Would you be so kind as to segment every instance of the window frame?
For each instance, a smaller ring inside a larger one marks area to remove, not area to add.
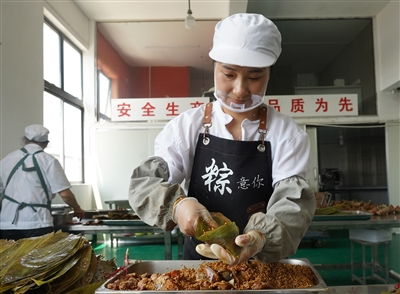
[[[102,70],[98,69],[97,72],[97,101],[96,105],[97,109],[96,113],[97,115],[97,121],[100,121],[101,119],[107,121],[111,121],[111,117],[105,114],[100,111],[100,74],[104,75],[110,82],[109,84],[110,84],[109,90],[110,92],[109,98],[110,108],[111,106],[111,101],[112,97],[111,93],[112,89],[112,79],[103,72]]]
[[[47,25],[57,33],[59,37],[60,47],[59,57],[60,59],[60,82],[61,88],[45,80],[43,73],[44,87],[44,91],[60,99],[64,103],[66,103],[80,110],[81,114],[81,151],[81,172],[82,176],[80,181],[72,181],[72,183],[85,183],[85,175],[84,138],[84,124],[85,110],[83,102],[83,56],[82,50],[77,46],[54,25],[50,20],[45,17],[42,25]],[[74,96],[64,90],[64,41],[74,48],[80,53],[81,89],[81,99]],[[62,119],[63,123],[62,130],[63,134],[62,135],[63,140],[62,145],[62,165],[65,169],[65,147],[64,124],[65,124],[64,117],[64,106],[63,108],[63,115]]]

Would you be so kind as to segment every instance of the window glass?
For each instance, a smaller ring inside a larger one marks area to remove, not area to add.
[[[44,24],[43,29],[43,54],[44,56],[43,60],[44,64],[44,79],[53,84],[61,88],[61,80],[60,47],[60,38],[56,31],[52,29],[48,24]]]
[[[106,115],[106,116],[110,117],[110,107],[111,99],[111,80],[105,75],[101,72],[99,72],[99,76],[98,80],[99,86],[98,94],[99,106],[99,112]]]
[[[65,91],[79,99],[81,99],[82,93],[82,87],[81,64],[81,55],[79,51],[75,48],[68,42],[64,40],[63,44],[64,52],[64,89]]]
[[[357,94],[359,115],[373,115],[377,114],[374,60],[374,50],[372,18],[360,18],[356,19],[280,19],[274,20],[282,35],[282,54],[272,68],[271,77],[268,86],[267,95],[296,95],[319,94]]]
[[[333,127],[321,126],[317,128],[318,146],[318,157],[320,176],[321,191],[328,191],[334,196],[335,200],[354,200],[371,201],[377,203],[387,203],[388,199],[386,167],[385,138],[385,130],[384,125],[354,125],[343,127]]]
[[[44,104],[43,102],[44,110],[43,112],[44,116],[44,126],[49,129],[49,143],[46,152],[56,157],[60,162],[62,166],[64,165],[63,158],[63,101],[47,92],[44,92]]]
[[[43,43],[44,75],[43,118],[44,124],[50,131],[50,142],[46,151],[56,157],[60,162],[65,171],[68,179],[72,182],[84,182],[83,169],[83,120],[84,108],[82,100],[82,52],[76,47],[58,30],[45,20],[44,26]]]
[[[64,139],[65,145],[69,147],[65,149],[65,171],[67,176],[70,181],[81,181],[82,177],[82,111],[78,108],[72,106],[67,103],[64,103]]]

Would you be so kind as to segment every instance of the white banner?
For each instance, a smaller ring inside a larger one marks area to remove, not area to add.
[[[316,95],[312,95],[297,95],[265,96],[264,103],[275,108],[276,111],[280,112],[292,117],[305,117],[344,116],[358,116],[358,94],[328,94]]]
[[[322,95],[297,95],[265,96],[263,101],[272,107],[277,111],[293,117],[352,116],[358,116],[358,94],[324,94]],[[111,117],[112,121],[137,121],[160,120],[169,120],[177,116],[188,109],[197,107],[208,102],[210,98],[204,97],[176,98],[139,98],[117,99],[112,99],[112,106]]]
[[[169,120],[177,116],[188,109],[198,107],[209,102],[209,97],[175,98],[167,98],[142,98],[120,99],[112,99],[112,106],[111,119],[114,121],[137,121],[160,120]]]

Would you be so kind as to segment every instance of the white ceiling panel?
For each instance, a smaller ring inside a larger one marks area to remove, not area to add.
[[[188,9],[188,1],[186,0],[108,0],[98,0],[94,1],[82,0],[74,0],[88,16],[93,19],[100,22],[125,21],[138,21],[161,20],[184,20]],[[235,5],[231,5],[231,0],[191,0],[191,9],[194,17],[198,19],[220,19],[228,15],[235,9],[246,8],[247,1],[239,0],[235,0]],[[240,5],[237,3],[245,3]]]
[[[74,0],[90,18],[98,22],[99,29],[124,59],[132,66],[188,66],[212,74],[212,63],[208,56],[208,52],[211,46],[214,27],[217,20],[236,12],[247,12],[260,13],[278,22],[283,38],[284,51],[279,61],[282,64],[295,64],[299,67],[303,66],[310,71],[323,68],[325,61],[320,58],[321,52],[333,58],[365,27],[366,22],[353,20],[360,18],[370,18],[375,16],[390,0],[247,0],[191,0],[191,6],[194,17],[198,20],[194,29],[188,30],[184,28],[184,21],[189,3],[185,0],[98,0],[94,1],[84,0]],[[311,18],[313,22],[298,21]],[[280,19],[286,22],[279,23]]]
[[[213,31],[216,21],[201,21],[191,30],[186,30],[182,22],[171,21],[171,22],[163,22],[161,26],[159,22],[138,22],[116,23],[99,23],[98,26],[104,37],[110,41],[113,46],[124,58],[126,62],[133,66],[190,66],[205,69],[212,67],[212,63],[208,56],[208,52],[211,48]]]

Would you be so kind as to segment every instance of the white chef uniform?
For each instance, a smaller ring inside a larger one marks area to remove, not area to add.
[[[175,119],[169,122],[155,140],[155,155],[164,159],[167,163],[169,168],[170,174],[168,181],[172,183],[181,183],[185,178],[185,193],[189,184],[195,148],[199,134],[203,131],[202,122],[204,114],[204,107],[199,107],[185,112]],[[309,143],[307,135],[290,117],[281,114],[277,112],[272,108],[268,106],[267,120],[268,132],[265,140],[271,142],[271,149],[273,164],[272,176],[274,185],[281,180],[296,175],[305,178],[308,166],[309,152]],[[212,116],[212,126],[209,131],[211,135],[222,138],[233,140],[233,136],[225,126],[231,122],[232,118],[230,115],[223,112],[219,102],[217,100],[214,104]],[[259,134],[258,130],[259,120],[252,121],[245,119],[242,124],[242,141],[255,141],[259,140]]]
[[[267,241],[262,251],[258,254],[259,258],[267,261],[278,260],[294,253],[306,231],[314,213],[315,207],[314,195],[305,179],[308,166],[308,161],[310,149],[307,134],[291,118],[277,112],[272,108],[268,106],[267,120],[268,132],[265,140],[270,142],[272,159],[272,178],[274,191],[268,204],[266,213],[256,213],[251,216],[244,232],[254,229],[267,233]],[[155,157],[150,158],[134,170],[131,181],[129,201],[132,207],[137,215],[146,223],[169,229],[172,216],[171,203],[182,194],[187,195],[190,180],[195,148],[199,134],[204,131],[202,124],[205,106],[189,110],[169,122],[157,137],[155,143]],[[216,100],[212,112],[212,126],[209,130],[210,134],[217,137],[233,140],[232,135],[225,126],[231,122],[232,117],[222,111],[220,103]],[[257,141],[259,137],[258,128],[260,120],[252,121],[246,119],[242,123],[242,141]],[[179,185],[184,182],[183,190]]]
[[[17,169],[6,188],[6,181],[14,167],[26,154],[21,150],[16,150],[8,155],[0,161],[0,174],[3,185],[4,193],[18,202],[47,204],[47,197],[36,171],[24,171],[21,167]],[[13,223],[18,204],[3,198],[0,216],[0,230],[7,230],[35,229],[53,226],[53,219],[48,208],[40,207],[35,207],[36,213],[31,207],[27,206],[20,210],[19,209],[17,221]],[[54,199],[55,194],[71,187],[71,186],[58,160],[48,153],[40,152],[35,155],[41,171],[48,191],[50,196],[50,200]],[[36,144],[28,144],[23,147],[31,154],[42,150],[40,146]],[[34,166],[31,155],[25,159],[25,167],[29,169]]]

